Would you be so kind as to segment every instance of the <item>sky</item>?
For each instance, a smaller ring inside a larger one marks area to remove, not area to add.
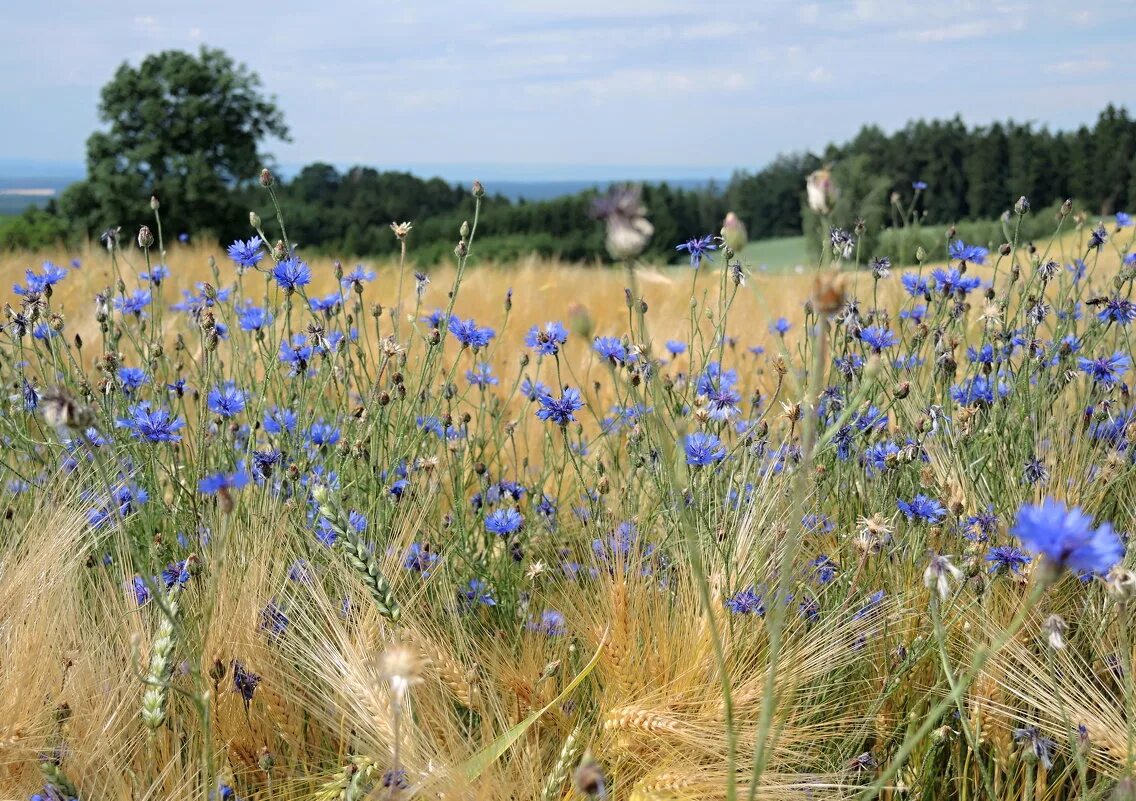
[[[774,0],[565,0],[412,0],[328,0],[299,3],[288,0],[117,0],[113,4],[74,0],[30,4],[8,0],[0,33],[0,159],[81,163],[86,138],[97,126],[98,91],[119,65],[161,50],[219,47],[260,74],[266,92],[275,96],[291,129],[291,143],[269,142],[265,148],[283,165],[298,165],[318,160],[340,165],[359,163],[440,175],[473,165],[500,179],[700,177],[760,168],[781,152],[812,150],[850,138],[866,122],[892,131],[911,119],[960,116],[970,125],[1010,118],[1066,129],[1091,121],[1109,101],[1136,111],[1136,84],[1128,66],[1136,32],[1136,4],[1093,2],[883,2],[815,3]]]

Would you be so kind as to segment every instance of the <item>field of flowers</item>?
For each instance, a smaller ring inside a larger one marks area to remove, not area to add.
[[[412,224],[391,224],[405,260],[369,266],[306,259],[286,236],[287,220],[251,220],[250,239],[222,247],[165,243],[159,211],[142,231],[110,231],[91,252],[0,256],[0,274],[15,282],[0,327],[0,374],[8,393],[0,414],[0,797],[26,799],[554,799],[1133,798],[1136,755],[1132,561],[1136,425],[1130,394],[1134,229],[1125,214],[1101,222],[1063,207],[1047,242],[1024,242],[1014,233],[1031,208],[1023,197],[1004,218],[1005,241],[988,250],[952,237],[908,267],[856,252],[857,231],[831,230],[822,262],[805,275],[759,273],[706,231],[677,246],[690,268],[654,268],[635,259],[652,226],[632,190],[616,190],[596,207],[620,267],[606,270],[543,262],[497,267],[476,249],[481,188],[475,185],[452,265],[415,273]]]

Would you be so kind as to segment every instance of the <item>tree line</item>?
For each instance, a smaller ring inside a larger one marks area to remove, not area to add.
[[[822,153],[782,154],[759,171],[737,171],[727,182],[693,190],[657,183],[643,186],[643,198],[656,231],[646,256],[669,257],[680,240],[718,231],[727,212],[733,210],[746,226],[750,240],[812,232],[816,223],[804,205],[806,176],[828,165],[842,196],[828,222],[849,226],[860,218],[875,235],[892,220],[892,207],[913,202],[916,216],[927,225],[995,218],[1023,194],[1039,209],[1071,197],[1089,213],[1106,214],[1136,206],[1136,123],[1124,107],[1107,106],[1092,125],[1058,132],[1029,123],[1003,122],[968,127],[961,118],[911,122],[893,134],[867,124],[849,142],[828,145]],[[274,101],[262,93],[258,76],[220,51],[203,48],[197,55],[170,50],[147,58],[137,67],[123,64],[102,91],[98,113],[105,126],[88,139],[86,180],[68,188],[57,203],[0,222],[0,247],[39,247],[53,240],[92,237],[117,225],[127,232],[152,221],[151,196],[157,197],[168,229],[223,241],[249,236],[248,211],[256,211],[267,222],[276,220],[270,197],[255,181],[268,156],[262,148],[266,139],[288,140],[288,129]],[[308,249],[348,256],[380,256],[397,251],[389,222],[413,221],[413,252],[422,264],[441,259],[456,241],[458,227],[473,212],[469,190],[443,181],[360,166],[343,171],[317,162],[273,186],[292,239]],[[489,185],[478,227],[483,252],[503,261],[532,252],[575,260],[605,259],[602,229],[588,214],[598,189],[536,202],[494,196]],[[914,181],[928,186],[915,197]]]

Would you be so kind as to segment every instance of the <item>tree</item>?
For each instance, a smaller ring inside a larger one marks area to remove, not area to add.
[[[68,189],[60,200],[64,213],[90,235],[116,224],[131,232],[150,218],[149,200],[152,195],[160,199],[163,218],[176,231],[212,232],[226,238],[246,231],[247,225],[233,192],[254,182],[267,156],[258,149],[268,136],[288,142],[288,130],[273,100],[262,95],[260,78],[244,65],[237,65],[223,51],[202,47],[197,56],[181,51],[167,51],[146,57],[137,68],[124,63],[102,90],[98,114],[109,129],[93,133],[87,140],[87,180]]]

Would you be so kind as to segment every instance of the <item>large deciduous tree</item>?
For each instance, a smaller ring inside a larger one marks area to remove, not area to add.
[[[238,65],[222,51],[203,47],[197,54],[169,50],[147,57],[136,67],[124,63],[102,90],[98,115],[107,128],[93,133],[87,141],[87,180],[68,189],[62,199],[63,213],[91,234],[115,225],[131,231],[150,219],[150,197],[160,199],[163,218],[175,232],[188,231],[228,237],[247,230],[247,219],[237,205],[232,191],[255,180],[266,157],[259,148],[268,137],[288,141],[288,129],[273,99],[262,94],[260,78],[244,65]]]

